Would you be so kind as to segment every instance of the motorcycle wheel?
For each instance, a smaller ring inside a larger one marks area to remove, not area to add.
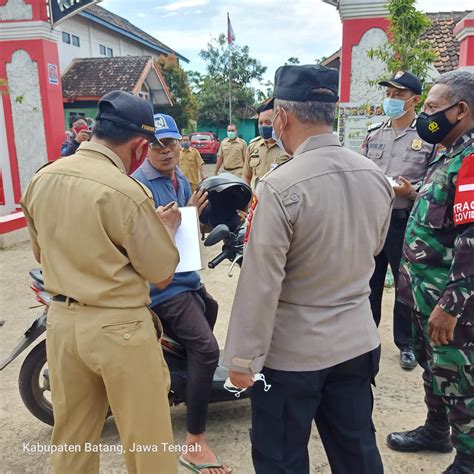
[[[50,426],[54,425],[53,409],[51,401],[45,395],[50,392],[49,380],[44,374],[45,366],[47,362],[46,351],[46,341],[43,340],[31,351],[25,359],[21,367],[19,375],[19,389],[21,397],[27,409],[37,418]]]

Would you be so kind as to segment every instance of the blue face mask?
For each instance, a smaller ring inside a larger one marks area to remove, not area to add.
[[[190,145],[190,142],[182,142],[182,147],[185,149],[189,149]]]
[[[273,131],[273,127],[271,126],[265,125],[261,125],[263,126],[259,126],[259,132],[260,136],[266,140],[272,138]]]
[[[401,118],[407,111],[404,110],[405,105],[406,101],[399,99],[388,98],[388,97],[383,100],[383,109],[386,115],[393,119]]]

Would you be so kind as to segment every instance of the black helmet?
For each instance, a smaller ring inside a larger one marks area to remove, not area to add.
[[[238,209],[246,211],[252,196],[252,190],[248,184],[242,179],[230,173],[221,173],[221,174],[207,178],[199,185],[198,189],[203,188],[207,190],[208,194],[208,204],[201,214],[200,219],[201,223],[211,226],[213,228],[219,224],[226,224],[232,232],[238,228],[241,222],[239,217],[236,212]]]

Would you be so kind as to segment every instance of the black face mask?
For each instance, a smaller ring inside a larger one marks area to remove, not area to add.
[[[431,144],[437,144],[442,142],[442,141],[451,131],[455,127],[459,121],[451,123],[446,116],[445,112],[458,105],[460,103],[456,103],[443,110],[437,112],[431,115],[424,112],[420,113],[416,122],[416,130],[421,139]]]

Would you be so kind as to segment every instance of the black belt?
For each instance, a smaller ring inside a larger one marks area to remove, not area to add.
[[[78,303],[78,301],[73,298],[65,296],[66,295],[64,295],[59,294],[52,297],[52,300],[56,302],[64,302],[68,304],[73,303]]]
[[[392,212],[392,218],[401,219],[408,219],[411,209],[393,209]]]

